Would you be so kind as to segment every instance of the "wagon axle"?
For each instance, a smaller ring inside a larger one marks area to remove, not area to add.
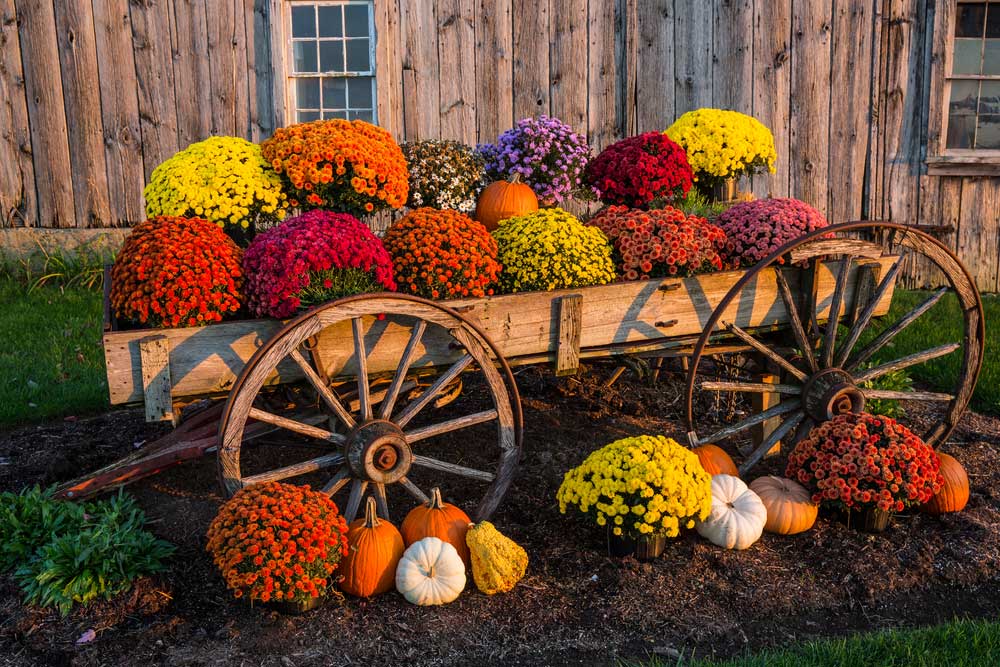
[[[413,453],[402,430],[391,422],[379,419],[373,419],[357,426],[347,437],[344,450],[345,457],[355,477],[366,481],[387,484],[397,482],[408,473],[413,461]]]
[[[852,412],[863,412],[865,405],[865,397],[862,391],[858,389],[852,376],[841,368],[827,368],[809,377],[804,384],[802,390],[802,403],[808,415],[820,422],[829,420],[839,415]]]

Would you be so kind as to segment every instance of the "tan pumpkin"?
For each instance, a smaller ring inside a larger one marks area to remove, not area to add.
[[[465,539],[471,521],[467,514],[456,506],[443,502],[439,488],[435,487],[431,491],[430,503],[413,508],[401,524],[401,531],[404,542],[408,546],[426,537],[436,537],[452,545],[468,568],[470,561],[470,553]]]
[[[738,477],[739,475],[737,467],[729,455],[721,448],[713,444],[708,444],[697,447],[692,450],[697,456],[706,472],[711,475],[724,474]]]
[[[767,511],[767,518],[764,528],[767,532],[785,535],[793,535],[810,529],[815,524],[819,507],[813,503],[809,491],[796,481],[776,476],[763,476],[752,481],[748,487],[759,496]]]
[[[401,535],[394,525],[387,520],[380,520],[377,516],[375,500],[368,496],[365,515],[351,523],[347,532],[348,552],[339,566],[341,575],[340,588],[348,594],[359,597],[368,597],[392,590],[395,585],[395,573],[400,559],[404,552],[404,543]]]
[[[486,187],[479,196],[475,213],[475,219],[481,223],[490,231],[496,229],[500,221],[508,218],[527,214],[538,210],[539,206],[537,198],[531,187],[521,182],[519,174],[515,174],[510,181],[497,181]]]
[[[937,515],[953,512],[958,512],[964,509],[969,499],[970,493],[969,479],[962,465],[953,457],[947,454],[938,452],[938,456],[940,460],[940,472],[944,480],[944,484],[940,491],[921,507],[928,514]]]

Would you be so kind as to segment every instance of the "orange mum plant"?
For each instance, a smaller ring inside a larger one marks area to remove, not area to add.
[[[138,324],[159,327],[177,327],[198,326],[219,321],[227,314],[236,312],[240,306],[243,281],[242,250],[215,224],[204,219],[161,216],[138,224],[126,239],[113,267],[110,300],[116,316]]]
[[[206,547],[235,597],[265,602],[282,600],[300,602],[325,595],[341,558],[347,554],[347,525],[334,502],[326,495],[302,486],[268,482],[241,489],[222,507],[208,529]]]
[[[492,286],[498,278],[501,267],[497,259],[497,244],[484,225],[457,211],[424,207],[412,211],[391,226],[384,235],[383,242],[392,259],[396,282],[401,290],[428,298],[482,297],[493,294]]]
[[[408,169],[403,153],[389,132],[375,125],[359,120],[330,119],[294,125],[276,130],[274,135],[261,144],[262,156],[280,176],[288,192],[290,206],[306,209],[319,208],[360,216],[387,208],[399,208],[406,203],[408,196]]]

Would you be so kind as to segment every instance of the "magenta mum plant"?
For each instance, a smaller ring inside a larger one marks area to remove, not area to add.
[[[730,257],[733,262],[745,266],[753,265],[766,257],[786,243],[815,230],[829,225],[821,213],[807,203],[791,198],[773,198],[740,203],[724,211],[715,222],[726,234],[730,243]]]

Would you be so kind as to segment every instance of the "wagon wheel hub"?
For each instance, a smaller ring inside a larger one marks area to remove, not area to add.
[[[396,482],[406,475],[411,467],[413,458],[412,451],[402,430],[391,422],[379,419],[373,419],[359,425],[348,434],[345,446],[345,457],[354,476],[359,479],[386,484]]]
[[[853,377],[847,372],[839,368],[828,368],[818,372],[807,379],[802,388],[803,407],[809,416],[818,421],[827,421],[839,415],[851,412],[863,412],[865,405],[865,398],[863,393],[856,385]]]

